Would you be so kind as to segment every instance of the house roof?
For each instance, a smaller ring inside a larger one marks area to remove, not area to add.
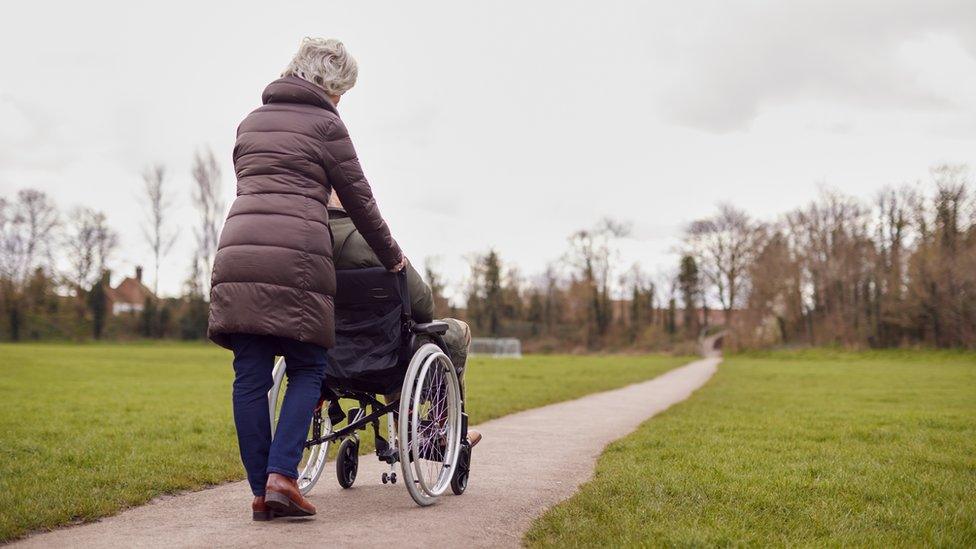
[[[116,288],[110,289],[109,296],[113,302],[118,303],[143,304],[147,297],[153,297],[152,291],[138,280],[132,277],[125,277]]]

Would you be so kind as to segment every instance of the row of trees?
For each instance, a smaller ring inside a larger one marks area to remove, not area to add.
[[[722,210],[717,218],[738,220],[720,232],[708,233],[703,243],[697,234],[690,235],[689,247],[723,285],[712,283],[712,295],[722,296],[731,316],[733,309],[742,308],[729,322],[736,343],[746,346],[792,343],[886,346],[920,344],[944,347],[976,347],[976,202],[967,168],[960,166],[940,166],[932,170],[931,184],[885,188],[869,204],[835,192],[824,192],[818,200],[788,213],[772,223],[759,223],[732,209]],[[701,250],[716,250],[718,239],[725,243],[721,260]],[[731,243],[742,251],[734,259],[729,249]]]
[[[689,314],[697,319],[702,311],[694,310],[686,314],[682,307],[677,279],[669,275],[651,277],[637,263],[622,269],[618,244],[631,233],[627,224],[606,218],[591,228],[574,232],[568,239],[568,250],[542,273],[533,277],[523,277],[515,265],[505,266],[495,249],[470,258],[470,272],[464,287],[464,308],[442,309],[438,313],[462,316],[471,324],[475,333],[492,337],[510,336],[522,338],[526,350],[591,350],[613,348],[671,348],[696,337],[699,323],[688,321]],[[428,278],[437,277],[428,263]],[[437,297],[436,302],[446,305],[446,301]]]
[[[883,189],[870,203],[827,190],[813,202],[768,221],[758,220],[733,205],[720,205],[714,215],[689,223],[684,232],[678,265],[652,276],[638,264],[623,266],[618,243],[631,234],[629,225],[610,219],[569,235],[566,251],[541,273],[526,276],[494,250],[470,256],[470,272],[452,303],[445,297],[448,287],[431,260],[426,264],[426,278],[434,290],[437,313],[468,319],[477,335],[520,337],[528,350],[657,349],[689,344],[707,330],[727,330],[730,343],[742,347],[795,344],[871,346],[928,345],[947,347],[976,347],[976,199],[967,169],[956,165],[933,168],[931,182]],[[147,300],[140,314],[114,318],[107,314],[105,289],[119,239],[102,212],[81,207],[62,214],[47,194],[25,189],[9,200],[0,197],[0,337],[7,339],[96,336],[202,337],[206,327],[206,293],[224,211],[220,169],[208,150],[194,156],[191,195],[197,216],[193,231],[195,245],[181,297]],[[159,265],[167,258],[180,235],[172,218],[173,198],[163,166],[152,166],[143,174],[144,238],[152,259],[154,294],[158,294]]]
[[[647,277],[638,264],[622,272],[614,241],[628,234],[628,226],[608,220],[571,236],[567,253],[539,276],[524,279],[514,266],[504,267],[495,251],[473,257],[465,292],[466,310],[444,311],[465,316],[479,334],[522,337],[530,348],[662,347],[698,337],[707,329],[726,329],[730,343],[741,348],[788,344],[871,346],[929,345],[943,347],[976,347],[976,200],[968,170],[962,166],[940,166],[932,170],[931,182],[885,188],[870,203],[833,191],[824,191],[817,200],[770,221],[759,221],[735,206],[722,204],[714,215],[689,223],[684,232],[679,266],[655,278]]]
[[[7,340],[117,336],[161,337],[179,335],[185,338],[201,338],[206,330],[207,306],[205,295],[225,206],[222,199],[220,170],[212,151],[206,149],[195,154],[192,167],[192,200],[199,217],[194,229],[196,244],[190,262],[183,296],[159,300],[159,267],[172,250],[180,234],[173,216],[174,194],[168,183],[167,172],[162,165],[150,165],[142,175],[140,200],[144,210],[143,237],[152,257],[152,295],[147,295],[140,314],[113,318],[108,309],[111,267],[116,260],[120,234],[108,224],[106,213],[80,205],[63,213],[50,195],[34,189],[23,189],[11,198],[0,197],[0,337]]]

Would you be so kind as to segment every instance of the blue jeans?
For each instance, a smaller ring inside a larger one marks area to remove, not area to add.
[[[326,348],[281,337],[245,334],[232,334],[231,340],[234,356],[233,410],[241,457],[254,496],[264,496],[268,473],[278,473],[297,480],[298,474],[297,467],[301,459],[313,412],[320,397],[320,388],[326,365]],[[273,384],[272,372],[276,355],[285,357],[288,382],[273,441],[271,435],[270,416],[267,395]]]

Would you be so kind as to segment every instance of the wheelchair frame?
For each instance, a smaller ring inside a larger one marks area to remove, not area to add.
[[[378,425],[379,419],[389,413],[394,413],[399,406],[399,400],[386,404],[379,401],[373,393],[335,388],[330,388],[339,399],[356,400],[360,405],[355,411],[364,411],[368,405],[373,411],[364,416],[360,413],[358,419],[350,422],[344,427],[325,436],[318,435],[304,443],[306,448],[324,443],[340,441],[352,435],[357,431],[365,430],[372,425],[376,440],[377,455],[380,455],[381,440],[385,450],[389,443],[379,434]],[[413,332],[413,327],[410,327],[412,334],[410,348],[416,350],[416,336],[420,334],[435,339],[435,343],[441,350],[446,352],[446,345],[439,333],[427,332]],[[467,433],[467,415],[464,411],[464,387],[462,382],[461,387],[461,404],[462,412],[461,433],[462,441],[466,441]],[[431,322],[423,326],[439,324],[446,328],[447,324],[440,322]],[[381,456],[381,461],[388,461]],[[394,463],[399,460],[395,460],[387,463]]]
[[[335,398],[321,400],[313,415],[310,438],[303,444],[306,450],[326,443],[341,442],[336,471],[340,485],[344,488],[352,487],[358,468],[359,432],[372,427],[377,459],[390,465],[390,471],[380,477],[384,484],[397,482],[395,466],[401,459],[398,439],[399,429],[395,428],[400,411],[401,398],[389,403],[380,402],[377,393],[346,389],[340,386],[331,386],[327,389],[334,394]],[[405,275],[399,275],[401,286],[401,295],[407,302],[401,320],[401,335],[408,343],[400,349],[409,349],[411,362],[425,343],[433,343],[446,358],[447,346],[442,336],[448,330],[448,324],[440,321],[417,323],[410,317],[409,297],[405,289]],[[458,454],[450,482],[451,490],[458,495],[462,494],[467,486],[471,452],[467,439],[468,417],[465,411],[465,391],[463,381],[457,375],[457,386],[460,403],[459,415],[460,435]],[[279,390],[284,371],[282,359],[275,367],[273,388],[269,393],[269,406],[275,406],[278,397],[271,399],[271,392]],[[313,478],[307,477],[311,482],[303,492],[310,491],[321,475],[327,455],[315,460],[322,462]],[[355,400],[359,406],[342,413],[337,402],[342,399]],[[387,418],[390,441],[381,436],[379,422],[385,415]],[[348,440],[353,440],[355,454],[347,458],[342,455]],[[411,495],[419,505],[430,505],[437,496],[422,502],[411,490]],[[329,433],[323,433],[324,415],[329,416]],[[346,425],[336,430],[335,424],[344,420]],[[271,422],[275,423],[275,410],[271,409]],[[449,362],[456,376],[457,370],[447,357]],[[407,483],[413,473],[405,470],[408,474]],[[318,451],[327,451],[328,446]],[[328,410],[324,405],[328,401]]]

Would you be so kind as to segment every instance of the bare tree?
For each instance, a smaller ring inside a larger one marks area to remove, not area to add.
[[[976,269],[976,224],[972,224],[972,212],[976,205],[969,190],[971,183],[966,166],[942,165],[931,170],[936,190],[930,204],[917,219],[920,242],[910,262],[909,295],[916,313],[915,324],[922,338],[939,346],[976,346]]]
[[[107,225],[105,214],[88,208],[80,207],[74,210],[71,216],[72,220],[66,243],[70,256],[72,282],[75,284],[78,295],[92,287],[100,281],[107,270],[107,263],[118,244],[118,234]]]
[[[19,339],[24,321],[32,308],[38,306],[43,299],[37,299],[37,281],[46,279],[51,270],[53,259],[52,241],[59,223],[59,216],[55,204],[45,193],[32,189],[25,189],[18,192],[15,203],[0,198],[0,304],[6,317],[11,339]]]
[[[811,341],[854,343],[865,338],[869,327],[866,314],[870,307],[869,296],[875,249],[871,236],[869,210],[858,200],[835,191],[824,190],[819,198],[807,206],[788,213],[786,219],[791,246],[800,263],[803,278],[801,290],[809,324]],[[813,332],[815,327],[820,335]]]
[[[18,286],[22,286],[37,268],[52,261],[53,254],[52,241],[59,222],[58,209],[48,195],[40,191],[32,189],[25,189],[18,192],[16,202],[12,203],[0,198],[0,272]]]
[[[53,201],[46,193],[33,189],[23,189],[18,194],[18,204],[19,216],[23,219],[26,242],[24,248],[23,270],[20,279],[23,283],[42,263],[49,263],[52,259],[53,248],[52,244],[53,236],[60,222],[57,208]]]
[[[178,234],[178,230],[169,230],[165,227],[172,202],[164,187],[165,177],[165,167],[159,164],[148,166],[143,173],[144,204],[146,219],[142,229],[146,241],[153,253],[154,267],[153,292],[158,295],[159,291],[159,268],[160,262],[171,250],[176,241]]]
[[[884,345],[896,344],[901,337],[903,321],[898,317],[903,316],[905,292],[905,273],[907,269],[908,251],[910,245],[913,211],[919,207],[919,198],[912,187],[905,186],[900,188],[885,188],[877,195],[875,209],[875,272],[872,287],[873,293],[870,297],[873,305],[871,314],[878,343]]]
[[[630,288],[630,309],[628,315],[628,329],[631,342],[637,342],[644,328],[653,323],[655,285],[643,271],[639,263],[634,263],[631,267],[621,278],[621,288]]]
[[[606,217],[599,222],[595,228],[577,231],[570,238],[570,249],[566,260],[577,269],[580,283],[585,286],[590,296],[586,319],[587,343],[591,345],[595,344],[597,337],[605,335],[609,327],[612,316],[610,294],[610,284],[612,280],[613,269],[619,254],[615,241],[630,234],[630,225]]]
[[[209,288],[214,258],[218,243],[220,227],[225,206],[221,193],[221,171],[212,150],[208,147],[203,151],[197,151],[194,156],[192,174],[195,184],[193,196],[194,203],[200,216],[198,226],[195,232],[197,243],[197,257],[200,262],[200,288],[204,293]]]
[[[776,225],[770,225],[759,249],[749,267],[749,292],[744,313],[746,326],[736,334],[740,345],[760,345],[772,342],[786,343],[801,335],[805,327],[801,288],[802,277],[800,264],[796,259],[797,251],[790,248],[790,241],[783,233],[782,228]]]
[[[23,220],[18,216],[13,207],[5,198],[0,197],[0,308],[3,312],[9,333],[10,339],[16,341],[20,339],[22,316],[22,302],[20,289],[15,282],[23,257]]]
[[[757,241],[761,233],[759,224],[751,219],[747,213],[729,204],[720,204],[718,213],[714,216],[693,222],[686,231],[685,242],[690,251],[698,260],[699,268],[707,282],[711,284],[724,311],[726,324],[731,322],[732,312],[744,294],[744,287],[747,282],[747,267],[751,262],[757,247]]]
[[[541,312],[543,325],[546,335],[552,335],[556,326],[562,322],[565,308],[565,298],[561,283],[562,279],[558,265],[550,262],[540,277],[537,285],[541,292],[542,308]]]
[[[0,197],[0,277],[11,282],[17,278],[23,261],[25,244],[24,239],[23,220],[15,209],[14,205],[4,198]]]

